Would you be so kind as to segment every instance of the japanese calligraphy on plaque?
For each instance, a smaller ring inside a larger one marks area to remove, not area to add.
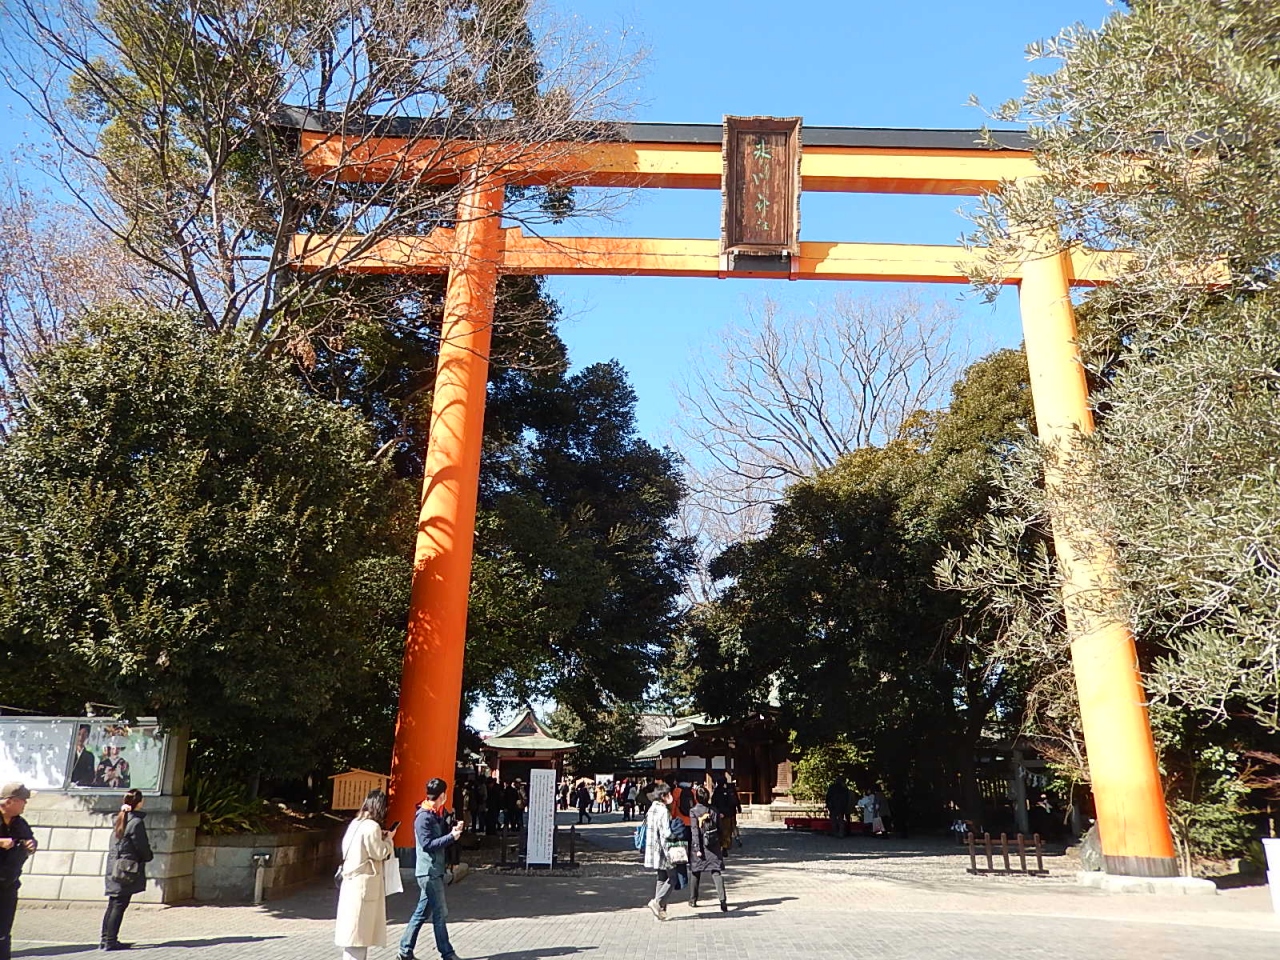
[[[722,253],[764,256],[797,256],[799,252],[799,221],[801,130],[801,118],[739,117],[726,116],[724,120],[722,200]]]

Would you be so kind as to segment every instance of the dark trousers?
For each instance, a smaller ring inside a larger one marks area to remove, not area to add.
[[[726,895],[721,873],[717,870],[709,873],[713,879],[719,902],[726,903]],[[696,903],[699,898],[699,892],[703,873],[693,873],[691,877],[691,884],[690,903]]]
[[[0,960],[10,960],[11,952],[11,932],[16,913],[20,883],[0,883]]]
[[[579,817],[578,822],[579,825],[585,822],[590,824],[592,821],[592,817],[588,807],[578,807],[578,814]]]
[[[123,893],[108,897],[108,902],[102,925],[101,942],[105,944],[113,944],[118,942],[119,933],[124,914],[131,901],[132,894]]]

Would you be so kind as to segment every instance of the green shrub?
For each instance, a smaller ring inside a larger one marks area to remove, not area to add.
[[[835,741],[807,749],[795,766],[795,779],[791,793],[793,798],[802,803],[825,803],[826,791],[837,775],[844,777],[853,791],[858,778],[866,769],[868,756],[842,736]]]
[[[190,799],[192,812],[200,813],[198,832],[204,835],[221,835],[262,831],[265,826],[266,805],[262,800],[251,798],[245,784],[218,779],[208,776],[190,775],[187,781],[187,793]]]

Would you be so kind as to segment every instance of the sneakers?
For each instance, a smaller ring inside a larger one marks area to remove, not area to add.
[[[131,949],[132,944],[118,941],[103,941],[99,947],[99,951],[118,951]]]
[[[649,901],[647,905],[656,918],[661,921],[666,919],[666,911],[664,906],[655,899]]]

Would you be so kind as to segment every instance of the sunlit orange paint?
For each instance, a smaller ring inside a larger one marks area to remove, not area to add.
[[[1063,579],[1063,596],[1099,830],[1108,872],[1148,876],[1176,876],[1177,867],[1133,635],[1114,608],[1119,593],[1115,555],[1108,541],[1094,529],[1066,491],[1070,484],[1088,479],[1089,459],[1079,455],[1079,441],[1094,430],[1070,297],[1066,254],[1056,252],[1054,236],[1035,246],[1021,268],[1020,303],[1038,434],[1046,448],[1045,483],[1053,507],[1051,514],[1056,554]]]
[[[502,183],[487,181],[472,183],[461,197],[455,239],[456,255],[448,281],[432,407],[422,500],[419,518],[398,721],[391,770],[391,820],[402,821],[395,845],[412,847],[414,807],[423,797],[426,780],[438,776],[453,786],[461,697],[462,677],[482,435],[494,301],[501,244]]]

